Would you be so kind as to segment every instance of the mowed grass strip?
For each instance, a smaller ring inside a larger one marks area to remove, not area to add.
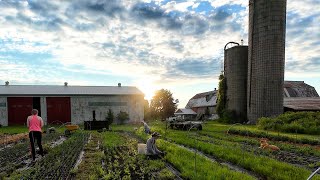
[[[84,148],[84,156],[81,163],[79,164],[78,168],[73,170],[72,172],[74,175],[75,179],[93,179],[91,180],[102,178],[103,176],[103,171],[102,167],[101,162],[104,156],[103,152],[102,151],[99,147],[101,142],[102,142],[102,135],[97,133],[91,133],[91,137],[90,141]]]

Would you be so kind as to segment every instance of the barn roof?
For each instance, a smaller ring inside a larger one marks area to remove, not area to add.
[[[311,86],[307,84],[303,81],[284,81],[284,97],[319,97],[319,96],[317,92],[314,87]]]
[[[186,108],[203,107],[205,107],[216,106],[217,96],[217,90],[213,91],[212,91],[201,93],[199,93],[192,97],[188,102],[186,106]]]
[[[299,97],[301,98],[298,97],[294,98],[284,98],[284,107],[290,109],[297,111],[320,111],[320,98],[318,97]]]
[[[48,85],[0,85],[0,96],[36,96],[34,95],[41,96],[76,96],[91,95],[95,96],[108,95],[144,95],[138,88],[131,86],[119,86],[121,87],[115,86],[68,86]]]

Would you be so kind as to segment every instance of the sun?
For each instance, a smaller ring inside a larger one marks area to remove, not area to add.
[[[151,100],[155,93],[157,89],[157,87],[152,81],[146,80],[142,80],[138,82],[137,86],[145,95],[145,97],[144,98],[149,101]]]

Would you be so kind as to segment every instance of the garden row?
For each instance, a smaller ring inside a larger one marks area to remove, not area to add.
[[[320,140],[318,139],[305,138],[291,137],[283,135],[277,135],[260,131],[255,131],[236,129],[230,129],[228,132],[228,133],[238,135],[252,137],[263,138],[267,138],[271,140],[278,141],[285,141],[295,143],[305,144],[316,145],[320,145]]]
[[[139,155],[137,152],[137,140],[125,134],[116,132],[104,132],[100,134],[92,133],[92,138],[84,149],[84,156],[78,168],[73,171],[75,179],[123,179],[175,179],[175,175],[170,172],[166,167],[164,162],[160,160],[149,160],[143,155]]]
[[[31,158],[30,151],[30,145],[29,141],[25,141],[10,147],[4,148],[0,151],[0,177],[4,177],[7,176],[13,172],[13,171],[22,167],[25,165],[25,161]],[[60,134],[56,133],[54,134],[47,134],[43,136],[43,149],[48,149],[46,148],[51,142],[55,141],[60,138]]]
[[[283,143],[278,142],[276,143],[270,141],[269,143],[278,145],[277,146],[282,150],[278,151],[272,151],[264,149],[259,148],[260,146],[259,139],[250,138],[246,138],[229,135],[225,136],[211,135],[214,133],[205,132],[201,132],[201,135],[196,135],[194,134],[188,135],[197,141],[201,141],[207,143],[214,144],[218,144],[224,146],[227,144],[231,145],[236,144],[240,145],[242,151],[250,152],[258,156],[264,156],[269,157],[276,160],[281,161],[312,170],[319,166],[320,158],[320,151],[310,146],[296,146],[291,144]]]
[[[183,178],[186,179],[255,179],[257,178],[248,174],[232,170],[231,170],[226,166],[212,160],[204,156],[199,154],[195,154],[195,152],[191,151],[176,144],[165,140],[160,139],[157,143],[160,149],[166,151],[165,160],[169,162],[173,165],[180,171]],[[135,132],[137,136],[138,136],[146,141],[148,137],[144,132],[142,128]],[[193,140],[190,141],[194,142]],[[160,133],[163,134],[165,133]]]
[[[312,172],[307,169],[295,166],[264,156],[257,154],[253,151],[247,151],[245,146],[240,143],[233,142],[211,138],[212,142],[196,141],[194,137],[188,136],[187,132],[176,131],[172,131],[168,130],[167,133],[164,128],[157,127],[152,129],[163,133],[160,134],[164,134],[166,138],[175,143],[179,144],[196,149],[204,153],[215,157],[215,158],[223,160],[239,166],[257,174],[266,179],[270,178],[273,179],[305,179]],[[192,135],[197,132],[191,132]],[[318,175],[315,179],[319,179]]]
[[[11,178],[13,179],[17,178],[18,179],[66,179],[69,177],[70,173],[78,158],[80,153],[88,139],[88,133],[76,133],[61,144],[51,149],[47,155],[38,161],[31,167],[27,169],[20,171],[16,171],[12,174]]]

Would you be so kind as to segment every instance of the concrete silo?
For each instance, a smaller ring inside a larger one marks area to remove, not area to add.
[[[257,119],[261,117],[269,117],[278,115],[283,113],[283,91],[284,75],[285,55],[286,9],[286,0],[249,0],[249,40],[248,73],[248,77],[247,114],[249,123],[256,123]]]
[[[238,121],[245,121],[247,114],[247,80],[248,72],[247,74],[248,68],[248,46],[237,45],[230,48],[226,48],[229,43],[225,46],[224,55],[224,74],[226,81],[226,109],[235,112],[236,117]]]

